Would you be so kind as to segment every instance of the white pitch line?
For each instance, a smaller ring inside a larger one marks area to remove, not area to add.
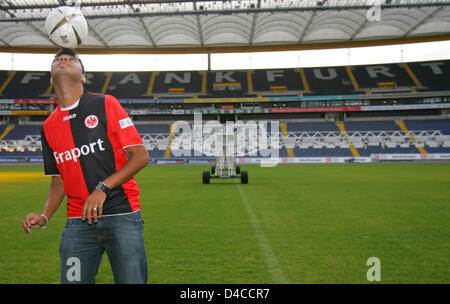
[[[265,236],[263,231],[254,212],[251,207],[242,189],[240,184],[236,184],[239,191],[244,205],[253,227],[261,249],[266,257],[267,264],[269,271],[272,275],[274,280],[277,284],[289,284],[289,282],[284,275],[279,262],[274,253],[271,247],[269,242]]]

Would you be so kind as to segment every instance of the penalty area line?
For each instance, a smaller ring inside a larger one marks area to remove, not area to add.
[[[274,253],[259,223],[257,218],[246,197],[242,189],[240,184],[237,184],[237,187],[242,199],[243,204],[250,219],[250,221],[254,229],[259,245],[265,256],[267,264],[269,271],[272,275],[274,281],[278,284],[289,284],[289,282],[284,275],[279,262]]]

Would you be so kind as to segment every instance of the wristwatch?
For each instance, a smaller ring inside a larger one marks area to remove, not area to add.
[[[106,186],[103,182],[99,182],[96,187],[96,188],[94,189],[99,190],[105,193],[107,197],[110,194],[111,190],[111,189]]]

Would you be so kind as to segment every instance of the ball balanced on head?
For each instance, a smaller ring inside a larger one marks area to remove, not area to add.
[[[48,35],[52,42],[59,46],[64,48],[75,49],[88,37],[88,25],[82,13],[78,8],[66,6],[62,6],[54,9],[46,18],[45,25]]]

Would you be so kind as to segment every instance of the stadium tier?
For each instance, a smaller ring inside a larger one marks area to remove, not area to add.
[[[28,125],[16,125],[15,127],[11,129],[11,131],[7,133],[3,139],[5,140],[14,139],[24,140],[27,136],[40,136],[40,127],[37,128],[36,126]]]
[[[311,123],[303,122],[301,123],[288,123],[287,126],[287,132],[319,132],[323,131],[325,132],[330,131],[330,132],[334,131],[338,132],[339,130],[335,123],[331,122]]]
[[[136,127],[139,133],[142,134],[166,134],[166,135],[170,133],[170,125],[168,124],[160,124],[144,125],[138,124],[140,125],[136,125]]]
[[[439,115],[447,116],[450,111],[450,92],[447,81],[450,75],[450,60],[393,64],[286,69],[225,71],[123,72],[88,72],[85,87],[88,91],[112,95],[118,98],[120,102],[135,122],[159,122],[169,123],[175,120],[192,120],[195,113],[202,113],[207,120],[218,120],[222,123],[231,120],[266,120],[319,119],[331,121],[345,121],[349,118],[370,118],[377,117]],[[49,72],[29,71],[0,71],[0,118],[3,124],[16,124],[21,120],[42,123],[56,106],[54,89],[50,82]]]
[[[255,122],[254,126],[264,123],[267,133],[261,133],[261,127],[253,136],[248,123],[244,124],[245,136],[244,152],[239,157],[250,158],[266,157],[270,149],[276,149],[276,156],[282,158],[295,157],[299,158],[318,157],[344,157],[348,158],[363,157],[373,157],[380,154],[417,154],[450,153],[450,119],[415,119],[413,120],[390,120],[331,122],[294,122],[280,123],[277,132],[266,127],[272,124],[264,122]],[[204,130],[200,133],[203,152],[198,153],[195,149],[195,125],[191,124],[186,125],[190,129],[181,131],[169,124],[137,124],[136,126],[143,139],[152,160],[209,159],[215,159],[214,150],[208,151],[206,147],[207,138],[211,134]],[[1,126],[2,136],[0,143],[0,158],[40,158],[40,125],[17,125],[15,126]],[[267,146],[262,148],[258,145],[260,141],[259,136],[265,136]],[[278,145],[272,143],[275,135],[278,136]],[[256,145],[252,147],[252,136],[255,140]]]
[[[134,122],[153,160],[204,159],[213,159],[215,155],[206,149],[194,149],[194,138],[190,138],[191,146],[181,140],[176,129],[170,126],[175,122],[184,121],[194,130],[192,123],[196,114],[202,114],[203,121],[215,121],[223,124],[228,121],[256,122],[258,132],[266,132],[267,146],[250,146],[257,139],[245,138],[245,150],[240,155],[246,158],[267,157],[269,151],[276,151],[276,156],[282,158],[371,158],[389,154],[429,155],[450,153],[450,92],[448,81],[450,74],[450,60],[389,64],[286,69],[223,71],[125,72],[88,72],[85,87],[88,91],[109,94],[117,97]],[[25,157],[40,159],[40,130],[42,123],[57,105],[49,72],[23,71],[0,71],[0,158]],[[279,145],[270,141],[273,137],[271,124],[265,124],[264,130],[260,129],[259,122],[276,122]],[[209,134],[201,134],[203,141]]]
[[[249,97],[280,95],[310,96],[321,95],[372,94],[384,92],[394,93],[407,92],[448,91],[448,79],[450,75],[450,61],[440,61],[342,67],[307,68],[289,69],[236,71],[190,71],[168,72],[88,72],[85,86],[88,91],[108,93],[123,99],[139,98],[172,97],[182,96],[187,97]],[[0,71],[1,98],[24,99],[41,99],[53,97],[53,89],[50,83],[50,72],[22,71]]]

